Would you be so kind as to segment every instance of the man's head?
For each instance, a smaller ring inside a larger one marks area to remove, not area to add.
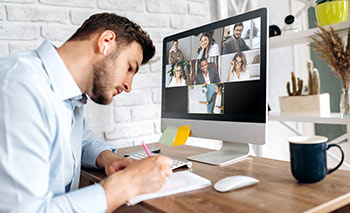
[[[94,102],[101,104],[109,104],[114,96],[124,91],[129,92],[131,89],[132,80],[140,65],[148,62],[155,55],[155,48],[152,41],[146,32],[144,32],[140,26],[126,18],[112,13],[103,13],[90,16],[74,34],[69,38],[68,42],[77,41],[93,40],[94,48],[99,59],[92,64],[93,70],[93,74],[92,85],[87,89],[87,93]]]
[[[173,49],[176,51],[178,48],[178,40],[174,40],[173,43]]]
[[[240,22],[239,22],[235,24],[233,30],[233,36],[237,39],[239,39],[241,36],[243,31],[243,27],[244,27],[242,23]]]
[[[208,63],[206,59],[204,58],[200,60],[200,65],[199,63],[200,69],[201,71],[205,73],[209,72],[208,71]]]

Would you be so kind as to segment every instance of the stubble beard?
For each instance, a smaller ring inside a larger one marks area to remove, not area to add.
[[[99,104],[106,105],[111,103],[113,99],[112,93],[114,86],[112,82],[113,82],[113,78],[112,77],[115,70],[115,68],[113,65],[113,61],[117,60],[119,54],[119,50],[117,48],[116,50],[105,58],[102,59],[95,64],[93,66],[93,83],[92,94],[90,97],[95,103]]]

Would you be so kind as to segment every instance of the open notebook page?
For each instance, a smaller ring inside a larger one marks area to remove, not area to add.
[[[171,175],[166,182],[159,191],[152,193],[150,193],[138,195],[130,199],[127,203],[128,206],[137,204],[138,203],[144,200],[146,200],[165,196],[183,192],[199,189],[206,187],[211,185],[211,184],[210,180],[206,179],[188,171],[179,171],[181,172],[176,172]]]

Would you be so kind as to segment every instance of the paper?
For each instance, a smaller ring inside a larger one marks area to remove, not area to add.
[[[203,188],[210,186],[211,184],[210,180],[207,179],[199,176],[191,172],[187,171],[179,171],[181,172],[176,172],[171,175],[168,179],[166,183],[164,184],[160,190],[154,193],[150,193],[146,194],[138,195],[130,199],[127,203],[128,206],[134,205],[142,201],[146,200],[165,196],[179,193]]]
[[[178,131],[175,138],[173,145],[174,146],[182,145],[186,143],[188,136],[192,135],[191,134],[191,132],[190,125],[184,125],[186,126],[182,126],[178,128]]]
[[[159,140],[159,142],[165,145],[171,146],[175,146],[182,145],[186,143],[188,137],[191,136],[191,132],[190,125],[183,125],[185,126],[176,127],[172,126],[168,126],[164,132]]]

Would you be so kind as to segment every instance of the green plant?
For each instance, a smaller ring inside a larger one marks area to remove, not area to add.
[[[299,78],[296,79],[294,72],[291,72],[292,86],[292,90],[291,92],[290,86],[290,82],[287,82],[286,88],[287,88],[288,95],[291,96],[297,96],[301,95],[302,90],[303,86],[303,80]]]
[[[320,94],[320,82],[319,73],[317,69],[315,68],[313,68],[313,64],[312,61],[308,61],[307,63],[308,75],[308,95],[313,95]]]

